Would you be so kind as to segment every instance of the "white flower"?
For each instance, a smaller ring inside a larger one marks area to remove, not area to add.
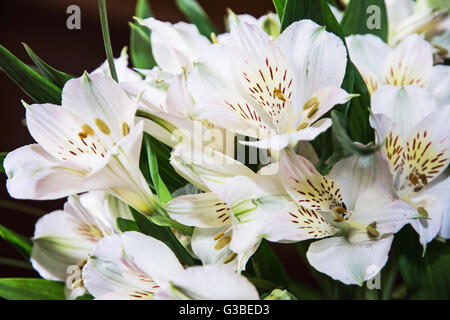
[[[115,81],[99,74],[90,76],[85,73],[82,77],[68,81],[63,89],[62,106],[47,104],[27,106],[26,119],[29,131],[38,144],[27,145],[9,153],[4,162],[5,170],[8,176],[7,187],[11,196],[20,199],[55,199],[90,190],[104,190],[118,197],[139,211],[148,215],[154,208],[154,196],[139,169],[139,158],[143,129],[143,122],[134,123],[137,101],[131,100]]]
[[[450,85],[450,67],[442,65],[433,66],[433,57],[431,45],[415,33],[404,38],[394,49],[390,47],[379,38],[373,35],[356,35],[347,37],[346,40],[348,47],[350,58],[361,74],[371,94],[385,84],[389,85],[402,86],[413,85],[425,88],[437,99],[440,105],[450,104],[450,94],[448,89]]]
[[[119,82],[132,82],[139,81],[142,79],[140,75],[132,69],[128,67],[128,60],[127,47],[124,47],[122,50],[119,58],[114,59],[115,66],[117,75]],[[108,62],[109,61],[105,60],[102,65],[90,73],[93,74],[100,73],[106,76],[110,77],[111,74]]]
[[[83,280],[90,293],[98,299],[204,299],[214,300],[245,299],[255,300],[259,299],[256,289],[248,280],[227,268],[220,266],[197,266],[184,269],[175,256],[163,242],[137,232],[127,232],[120,235],[113,235],[101,240],[83,270]]]
[[[444,9],[437,10],[431,7],[428,0],[419,0],[415,1],[411,0],[386,0],[386,8],[388,16],[388,23],[389,27],[388,42],[391,45],[395,45],[411,33],[426,34],[430,38],[442,33],[442,28],[444,23],[448,22],[447,14],[448,10]],[[446,47],[447,51],[450,47]]]
[[[312,140],[332,125],[330,119],[318,119],[335,105],[348,101],[352,96],[340,88],[346,70],[346,49],[341,40],[312,21],[304,20],[292,24],[275,40],[258,27],[241,21],[235,16],[231,21],[231,39],[224,44],[218,43],[206,48],[196,64],[196,68],[188,75],[188,87],[195,101],[195,110],[193,114],[195,119],[206,119],[216,125],[238,133],[262,139],[261,141],[245,143],[262,148],[281,149],[300,140]]]
[[[321,176],[308,160],[290,151],[281,153],[281,179],[288,193],[299,205],[293,210],[284,214],[285,225],[283,237],[298,240],[325,238],[312,243],[307,252],[308,261],[316,269],[346,284],[360,284],[373,277],[385,265],[394,233],[419,214],[410,209],[409,205],[397,198],[393,189],[391,177],[387,163],[379,154],[360,158],[353,156],[335,164],[328,177]]]
[[[449,194],[450,179],[444,171],[448,166],[450,161],[450,132],[448,128],[450,117],[450,106],[439,107],[436,102],[426,90],[413,86],[403,87],[395,87],[387,86],[379,89],[372,97],[372,111],[374,115],[371,122],[376,131],[378,139],[384,146],[383,151],[390,164],[390,168],[393,175],[393,184],[400,197],[411,204],[415,208],[427,219],[415,220],[412,225],[420,235],[420,240],[424,248],[440,231],[442,236],[448,238],[450,233],[449,224],[450,217]]]
[[[55,211],[41,217],[36,224],[33,240],[33,247],[31,255],[31,263],[43,278],[58,281],[66,281],[69,275],[68,267],[77,267],[81,270],[87,259],[94,249],[98,241],[104,237],[114,233],[119,233],[116,223],[118,217],[132,219],[128,206],[116,198],[101,191],[94,191],[79,196],[70,196],[64,206],[64,210]],[[73,279],[72,288],[68,287],[67,293],[71,296],[72,291],[79,292],[82,287],[81,279]]]

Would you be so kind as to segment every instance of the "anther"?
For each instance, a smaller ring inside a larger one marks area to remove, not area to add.
[[[108,135],[112,132],[111,131],[107,124],[102,120],[98,118],[96,118],[95,121],[95,123],[99,130],[105,134]]]
[[[367,233],[369,237],[370,238],[375,239],[373,238],[378,238],[380,235],[378,231],[376,229],[376,221],[373,222],[367,226]]]
[[[305,103],[303,107],[303,110],[307,110],[317,105],[318,107],[319,103],[318,99],[317,97],[313,97],[309,99],[305,102]]]
[[[273,93],[276,97],[284,102],[286,102],[286,99],[283,94],[282,90],[281,90],[278,88],[274,88],[274,89]]]
[[[230,236],[226,236],[217,241],[218,242],[214,245],[214,249],[216,250],[219,250],[223,248],[230,242],[232,237]]]

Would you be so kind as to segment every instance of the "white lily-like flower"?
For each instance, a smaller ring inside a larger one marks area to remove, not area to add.
[[[77,267],[81,270],[100,239],[114,233],[119,233],[116,222],[118,217],[132,219],[131,213],[127,205],[116,198],[101,191],[94,191],[78,196],[71,196],[65,204],[64,209],[52,212],[41,217],[36,224],[33,240],[33,247],[31,255],[31,263],[43,278],[58,281],[70,282],[70,286],[66,288],[66,296],[73,297],[84,294],[84,288],[81,281],[81,271],[78,278],[68,280],[69,275],[75,271],[67,268]]]
[[[280,160],[281,179],[286,190],[298,206],[284,215],[285,232],[281,236],[287,239],[300,240],[325,238],[312,243],[307,252],[308,261],[316,269],[346,284],[361,284],[377,274],[386,263],[394,233],[418,215],[406,202],[399,200],[394,191],[388,164],[379,154],[359,158],[355,156],[342,160],[335,165],[327,177],[320,175],[308,160],[289,150],[282,153]]]
[[[403,87],[395,87],[387,86],[379,89],[372,97],[372,111],[374,115],[371,122],[376,131],[378,139],[384,146],[383,151],[390,164],[390,168],[393,175],[393,184],[399,196],[419,211],[426,219],[415,220],[412,225],[420,235],[420,241],[424,247],[440,232],[443,237],[448,238],[450,233],[450,216],[449,195],[450,179],[444,171],[450,163],[450,133],[448,127],[448,123],[450,119],[450,106],[439,107],[436,102],[426,90],[413,86]]]
[[[124,47],[121,51],[119,58],[115,58],[114,63],[116,70],[117,75],[119,82],[133,82],[142,80],[141,76],[137,72],[132,69],[128,67],[129,59],[127,52],[127,47]],[[90,73],[93,74],[100,73],[104,75],[109,77],[111,74],[108,62],[106,59],[100,66]]]
[[[431,45],[415,33],[404,38],[395,48],[391,48],[379,38],[373,35],[355,35],[347,37],[346,40],[348,47],[350,58],[361,74],[371,94],[384,85],[389,85],[402,86],[413,85],[425,88],[437,99],[440,105],[450,104],[450,94],[448,89],[450,85],[450,66],[438,65],[433,67],[433,57]]]
[[[238,253],[234,252],[230,247],[233,232],[232,213],[229,205],[218,197],[212,190],[221,190],[222,186],[227,180],[236,176],[253,177],[257,175],[243,164],[215,150],[206,148],[198,149],[192,149],[190,145],[179,144],[172,152],[171,163],[176,171],[204,193],[199,193],[179,196],[170,201],[165,208],[171,218],[183,224],[195,227],[191,243],[194,254],[205,264],[224,264],[238,271],[244,270],[248,260],[258,247],[260,240]]]
[[[99,74],[91,75],[85,74],[80,78],[69,80],[63,88],[62,99],[62,106],[47,104],[26,106],[26,120],[29,131],[38,144],[27,145],[9,153],[4,162],[5,170],[8,176],[7,189],[12,197],[20,199],[55,199],[82,192],[94,190],[104,190],[116,196],[144,214],[149,215],[154,208],[155,198],[139,169],[139,159],[143,130],[143,122],[134,123],[137,101],[131,100],[118,84],[111,79]]]
[[[216,265],[206,266],[195,266],[184,269],[172,251],[162,242],[153,238],[137,232],[126,232],[120,235],[112,235],[101,240],[83,270],[83,280],[90,293],[98,299],[187,299],[213,299],[228,300],[232,299],[253,300],[259,299],[256,289],[247,279],[225,267]]]
[[[230,10],[228,10],[228,14],[226,18],[225,23],[228,28],[234,24],[233,19],[239,18],[237,19],[248,24],[256,26],[265,32],[269,35],[274,39],[278,37],[280,33],[281,29],[281,23],[278,14],[270,12],[258,18],[255,17],[249,14],[235,14]],[[216,43],[226,43],[227,41],[231,41],[232,37],[231,37],[229,32],[221,34],[217,36]]]
[[[442,33],[449,30],[443,30],[443,25],[448,19],[448,10],[444,9],[437,9],[430,7],[428,0],[419,0],[415,1],[411,0],[385,0],[389,26],[388,41],[389,45],[395,45],[412,33],[425,34],[433,44],[435,35],[442,35]],[[450,47],[445,48],[441,48],[447,51]],[[439,39],[436,43],[439,44]]]
[[[345,73],[346,63],[346,49],[341,40],[310,20],[304,20],[292,24],[274,40],[258,27],[239,20],[235,15],[231,22],[230,39],[224,44],[218,43],[206,48],[196,64],[196,68],[188,75],[188,87],[195,101],[195,111],[193,115],[196,119],[206,119],[216,125],[235,132],[261,139],[260,141],[245,143],[261,148],[278,150],[302,140],[312,140],[331,126],[331,119],[318,119],[335,105],[348,101],[352,96],[340,88]]]

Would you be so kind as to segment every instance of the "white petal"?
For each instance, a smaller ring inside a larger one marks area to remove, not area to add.
[[[441,229],[443,215],[444,213],[442,208],[440,200],[432,196],[425,196],[420,197],[416,197],[413,199],[411,199],[415,205],[420,206],[425,208],[428,214],[428,219],[416,219],[411,222],[411,224],[416,231],[420,237],[420,242],[424,247],[435,238]]]
[[[65,211],[55,211],[41,217],[36,224],[33,240],[33,248],[31,258],[33,266],[40,274],[43,278],[52,280],[65,281],[68,275],[66,272],[68,266],[81,264],[93,250],[97,242],[102,236],[101,232],[96,225],[90,224]],[[92,231],[96,235],[90,236],[88,233]]]
[[[365,35],[353,35],[345,38],[349,52],[349,55],[351,60],[357,68],[364,80],[370,93],[373,93],[383,82],[383,72],[385,65],[385,58],[392,49],[378,37],[370,34]]]
[[[58,199],[69,195],[86,191],[86,189],[83,185],[84,178],[87,173],[85,166],[86,163],[91,163],[97,159],[89,156],[80,156],[80,158],[59,162],[46,152],[42,147],[37,144],[32,144],[20,148],[8,154],[4,161],[4,166],[6,174],[8,175],[7,186],[8,191],[11,196],[18,199]],[[83,161],[82,166],[79,163]]]
[[[115,66],[118,78],[120,82],[129,82],[141,80],[141,78],[139,74],[130,68],[128,68],[128,60],[127,47],[124,47],[122,50],[119,58],[115,58],[114,61]],[[92,70],[92,74],[99,73],[109,77],[111,75],[109,65],[107,59],[103,64],[93,71]]]
[[[313,96],[319,89],[327,87],[340,87],[345,74],[347,55],[345,47],[342,41],[335,35],[326,31],[324,28],[309,20],[302,20],[292,24],[282,32],[276,41],[288,61],[290,71],[295,76],[293,84],[293,105],[299,110],[304,104],[308,98]]]
[[[200,54],[201,50],[210,44],[207,38],[202,36],[194,25],[181,22],[174,25],[166,22],[162,22],[152,18],[142,20],[138,22],[152,30],[151,37],[153,55],[159,67],[168,72],[175,74],[183,72],[183,69],[190,70],[195,58]]]
[[[190,298],[198,300],[258,300],[259,296],[254,286],[244,277],[232,271],[228,267],[217,265],[201,266],[191,267],[185,270],[181,275],[172,281],[175,288],[183,293]],[[173,295],[169,294],[170,298],[175,298]]]
[[[372,95],[372,112],[375,114],[384,114],[394,122],[398,127],[400,138],[404,141],[408,135],[409,131],[420,121],[429,114],[439,109],[438,105],[427,90],[414,86],[401,87],[391,86],[383,86]]]
[[[212,192],[204,193],[181,196],[175,198],[168,203],[166,209],[171,218],[185,225],[206,228],[220,227],[231,223],[229,206],[224,203]]]
[[[379,240],[356,243],[351,243],[342,237],[333,237],[317,241],[311,244],[308,250],[307,255],[308,260],[315,269],[328,275],[334,279],[342,282],[347,285],[356,284],[361,286],[363,282],[375,276],[384,266],[387,261],[390,248],[393,239],[393,235]]]
[[[171,280],[183,271],[183,267],[179,262],[175,255],[163,242],[138,232],[125,232],[122,236],[123,247],[127,257],[135,263],[137,267],[142,270],[153,279],[167,280]]]
[[[412,34],[403,39],[397,47],[386,56],[386,61],[383,78],[385,83],[387,84],[399,86],[414,85],[427,88],[430,82],[433,65],[433,58],[431,45],[416,34]]]
[[[447,88],[450,88],[450,66],[438,65],[433,67],[430,85],[429,84],[429,89],[434,97],[437,101],[440,106],[450,105],[450,90]]]

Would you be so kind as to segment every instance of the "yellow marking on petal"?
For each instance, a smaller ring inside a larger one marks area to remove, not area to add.
[[[108,125],[102,120],[98,118],[96,118],[95,121],[95,123],[99,130],[103,133],[107,135],[108,135],[112,132],[111,131]]]
[[[217,241],[218,242],[214,245],[214,249],[217,250],[219,250],[223,248],[229,243],[230,243],[232,237],[230,236],[226,236]]]
[[[234,253],[229,254],[228,256],[224,258],[222,262],[224,263],[222,264],[226,264],[232,262],[237,256],[237,254],[233,252]]]
[[[313,98],[309,98],[305,103],[303,107],[303,110],[307,110],[317,105],[318,107],[319,103],[318,98],[316,97],[311,97]]]
[[[216,44],[218,43],[218,40],[216,34],[213,32],[211,32],[210,37],[213,43]]]
[[[284,102],[286,102],[286,99],[283,94],[282,90],[281,90],[278,88],[274,88],[274,89],[273,93],[276,97]]]
[[[223,237],[225,235],[223,234],[225,233],[221,232],[218,234],[213,238],[215,241]]]
[[[127,123],[125,122],[123,122],[122,126],[122,130],[123,136],[126,136],[130,131],[130,129]]]
[[[367,233],[369,237],[370,238],[375,239],[373,238],[377,238],[381,235],[380,234],[376,229],[376,223],[375,221],[373,222],[367,226]]]

